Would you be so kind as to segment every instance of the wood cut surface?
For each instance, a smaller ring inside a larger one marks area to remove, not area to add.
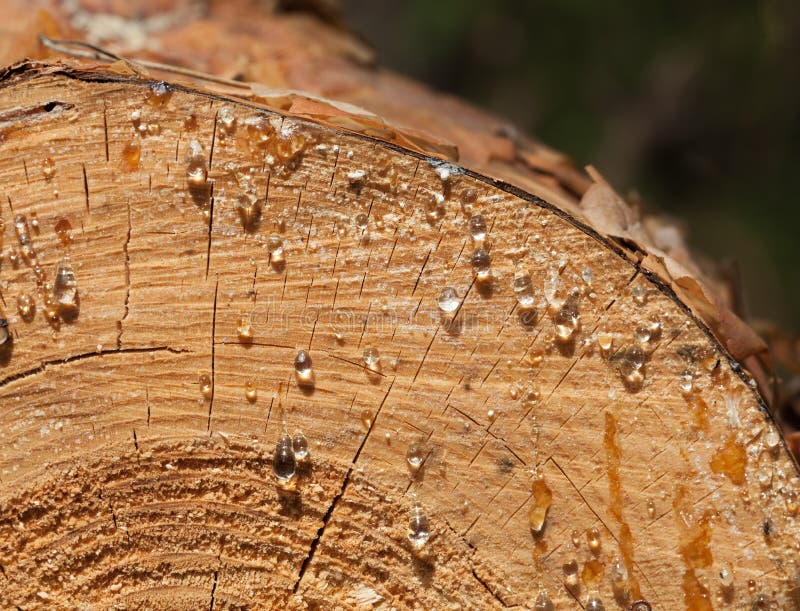
[[[125,609],[534,609],[543,592],[559,608],[627,608],[640,599],[655,609],[795,608],[798,603],[798,481],[796,468],[746,375],[671,291],[604,237],[543,200],[431,157],[191,88],[168,87],[108,72],[23,64],[5,73],[0,92],[0,216],[4,224],[0,295],[11,338],[0,347],[0,572],[2,608]],[[273,453],[284,429],[305,434],[311,451],[286,489],[273,476]],[[70,315],[45,319],[56,266],[66,258],[76,273],[79,299]],[[297,374],[294,360],[305,349],[312,359],[312,383]],[[17,306],[24,295],[35,301],[35,314]]]

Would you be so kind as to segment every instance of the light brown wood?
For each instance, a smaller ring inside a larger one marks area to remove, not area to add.
[[[598,176],[594,187],[555,155],[519,139],[513,156],[500,161],[475,154],[491,141],[470,113],[444,118],[462,162],[442,158],[451,147],[432,135],[375,125],[375,120],[293,93],[281,111],[263,90],[255,102],[236,89],[173,83],[166,88],[120,64],[106,68],[78,61],[69,64],[26,62],[5,71],[0,82],[0,217],[5,225],[0,295],[11,338],[0,347],[0,608],[127,609],[448,609],[533,608],[541,591],[560,609],[588,607],[595,596],[610,610],[645,600],[653,609],[798,608],[798,473],[750,378],[720,343],[746,357],[755,351],[724,308],[714,309],[694,274],[675,270],[678,253],[663,254]],[[78,276],[79,310],[49,323],[42,314],[51,288],[40,282],[14,228],[24,214],[46,284],[66,255]],[[287,488],[273,474],[273,452],[284,428],[305,433],[311,452]],[[478,212],[486,221],[491,274],[478,279],[470,259],[481,244],[469,232]],[[418,550],[409,541],[409,519],[426,516],[431,538]],[[313,357],[314,385],[298,381],[293,361],[302,349]],[[444,288],[456,289],[460,305],[449,314],[438,305]],[[513,280],[524,270],[532,280],[533,308],[523,308],[524,284]],[[523,150],[539,165],[550,159],[549,175],[517,163]],[[17,311],[20,294],[37,302],[33,318]],[[73,227],[67,246],[54,229],[63,218]],[[244,223],[240,206],[260,209],[260,218]],[[464,165],[513,181],[517,188],[465,169]],[[371,372],[364,354],[372,348],[381,356]],[[241,317],[251,320],[252,339],[239,333]],[[274,235],[282,240],[284,263],[269,242]],[[423,461],[417,471],[409,466],[409,450]]]

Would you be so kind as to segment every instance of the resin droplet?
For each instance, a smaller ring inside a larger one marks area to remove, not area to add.
[[[35,301],[29,294],[20,294],[17,299],[18,312],[24,321],[29,322],[35,314]]]
[[[218,113],[218,126],[220,135],[224,137],[233,135],[236,128],[236,118],[233,112],[229,107],[225,106],[220,109]]]
[[[543,530],[548,510],[552,502],[552,494],[543,477],[538,476],[533,479],[531,487],[532,493],[532,504],[529,513],[529,526],[534,534],[539,534]]]
[[[629,574],[625,565],[619,557],[616,557],[612,563],[610,572],[612,585],[615,591],[621,592],[626,591]]]
[[[655,510],[656,510],[654,501],[652,499],[647,501],[647,514],[650,519],[653,519],[655,516]]]
[[[192,140],[189,145],[189,152],[187,158],[187,182],[191,188],[203,187],[207,179],[207,161],[206,157],[203,153],[202,147],[197,140]]]
[[[406,455],[406,459],[410,472],[415,473],[422,465],[426,455],[424,444],[415,442],[409,445]]]
[[[54,161],[50,158],[45,158],[43,162],[42,168],[42,172],[44,176],[45,180],[50,180],[54,177],[55,173],[55,165]]]
[[[10,335],[8,329],[8,320],[0,315],[0,346],[5,344],[10,340]]]
[[[25,215],[20,214],[15,216],[14,221],[14,225],[15,231],[19,244],[23,246],[30,244],[31,240],[27,218]]]
[[[412,547],[416,550],[422,549],[428,541],[430,537],[430,527],[428,518],[421,510],[419,506],[415,506],[409,521],[409,526],[408,539]]]
[[[637,304],[642,305],[647,302],[647,293],[644,287],[641,286],[637,286],[632,289],[631,294],[634,300]]]
[[[571,533],[571,539],[573,546],[577,548],[578,547],[580,546],[580,535],[579,531],[575,530],[574,529]]]
[[[309,454],[309,448],[307,439],[302,432],[296,431],[292,440],[292,446],[295,458],[299,461],[305,460]]]
[[[473,252],[470,261],[471,265],[476,276],[479,281],[486,280],[490,277],[491,271],[491,260],[490,256],[482,247]]]
[[[59,217],[56,222],[54,229],[60,241],[62,246],[67,247],[72,243],[72,238],[71,233],[72,227],[67,218]]]
[[[205,399],[210,399],[213,393],[213,388],[212,381],[210,376],[206,374],[201,374],[199,378],[200,391],[202,395]]]
[[[159,107],[165,106],[171,97],[172,93],[172,89],[164,82],[158,82],[150,86],[150,92],[148,96],[148,101],[152,106]]]
[[[65,258],[57,267],[53,284],[52,295],[57,305],[60,310],[73,310],[77,307],[78,297],[77,283],[75,273],[71,264]]]
[[[275,476],[280,484],[287,484],[294,478],[296,470],[296,457],[293,446],[293,440],[288,434],[284,433],[277,442],[273,456],[273,471]]]
[[[556,339],[562,342],[568,342],[572,340],[574,334],[580,326],[580,321],[577,303],[577,297],[573,296],[567,300],[561,308],[555,313],[554,318]]]
[[[379,371],[380,367],[380,355],[379,351],[375,348],[369,348],[363,352],[363,360],[367,368],[371,371],[375,372]]]
[[[257,400],[257,386],[253,380],[247,380],[245,383],[245,396],[248,401],[252,403]]]
[[[440,310],[446,313],[452,313],[458,308],[461,302],[457,291],[451,287],[445,287],[440,293],[437,299],[437,303]]]
[[[546,591],[541,591],[535,600],[534,605],[534,611],[554,611],[555,607],[551,599]]]
[[[527,271],[519,270],[515,272],[512,287],[516,299],[520,307],[525,308],[531,308],[534,304],[535,294],[530,274]]]
[[[275,268],[280,266],[285,262],[284,253],[283,240],[278,234],[272,234],[268,239],[268,251],[270,255],[270,262]]]
[[[592,596],[587,602],[585,607],[585,611],[605,611],[605,608],[603,604],[601,599],[597,596]]]
[[[784,502],[789,513],[789,514],[793,515],[797,514],[800,507],[800,502],[798,494],[793,490],[788,490],[785,494],[784,498]]]
[[[132,171],[138,169],[140,163],[141,151],[141,147],[138,141],[131,141],[124,146],[122,150],[122,158],[124,163],[125,169]]]
[[[600,552],[601,546],[601,539],[599,530],[596,528],[592,528],[587,531],[586,535],[589,548],[592,552],[596,554]]]
[[[304,461],[309,455],[309,447],[307,439],[301,431],[296,431],[291,439],[291,448],[296,461]]]
[[[487,231],[487,226],[484,217],[480,214],[476,214],[469,218],[468,225],[469,232],[473,240],[477,242],[481,242],[485,239]]]
[[[771,450],[775,449],[779,446],[781,438],[779,432],[772,426],[768,424],[768,430],[764,437],[764,442],[767,448]]]
[[[618,370],[624,381],[630,388],[639,388],[642,384],[644,380],[644,376],[641,370],[647,357],[644,352],[638,345],[625,350],[621,350],[618,354]]]
[[[606,352],[610,350],[613,344],[613,334],[606,332],[600,332],[597,336],[597,341],[598,345],[602,351]]]
[[[355,220],[355,224],[357,228],[361,230],[365,230],[368,224],[368,218],[366,214],[361,213],[361,214],[356,215]]]
[[[260,223],[262,216],[263,200],[259,199],[252,195],[243,193],[238,197],[236,209],[243,227],[245,231],[252,231],[256,229]]]
[[[369,430],[372,424],[373,420],[373,413],[369,410],[366,409],[361,412],[361,423],[365,430]]]
[[[681,392],[685,395],[691,394],[693,390],[693,377],[692,373],[688,371],[684,371],[681,375],[679,384]]]
[[[720,580],[721,585],[725,588],[729,588],[733,585],[734,577],[733,572],[729,565],[727,563],[721,567],[719,574]]]
[[[312,384],[313,378],[312,360],[310,355],[306,350],[302,350],[297,353],[294,361],[294,365],[297,381],[302,385]]]
[[[251,342],[253,338],[253,329],[249,317],[239,317],[237,321],[237,331],[238,337],[240,342],[245,343]]]
[[[579,584],[579,577],[578,573],[579,567],[576,560],[572,559],[563,565],[562,569],[564,573],[564,582],[568,589],[572,590],[576,589]]]

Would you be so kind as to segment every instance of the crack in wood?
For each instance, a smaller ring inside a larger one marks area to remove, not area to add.
[[[158,352],[164,351],[174,354],[180,354],[191,353],[191,350],[173,348],[168,346],[155,346],[151,347],[138,347],[81,353],[68,356],[61,359],[55,359],[43,361],[38,367],[32,368],[6,377],[0,380],[0,390],[10,384],[44,372],[50,367],[58,366],[92,358],[99,358],[109,355],[135,353]]]

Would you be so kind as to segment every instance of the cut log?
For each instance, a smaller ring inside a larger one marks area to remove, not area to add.
[[[343,98],[383,112],[400,98],[418,100],[401,129],[396,108],[379,116],[311,95],[148,74],[137,64],[54,59],[16,63],[0,76],[0,217],[5,225],[0,295],[9,338],[0,346],[0,577],[2,608],[127,609],[450,609],[535,608],[638,609],[799,608],[798,471],[742,359],[757,370],[758,343],[693,269],[688,254],[641,221],[596,173],[583,178],[563,157],[492,127],[493,121],[468,109],[445,115],[446,102],[423,90],[373,89],[359,100],[345,87]],[[260,16],[249,35],[294,31],[295,19]],[[361,79],[369,68],[347,64],[332,76]],[[342,37],[311,21],[302,27]],[[385,84],[403,82],[386,74],[374,77]],[[193,49],[189,35],[174,43]]]

